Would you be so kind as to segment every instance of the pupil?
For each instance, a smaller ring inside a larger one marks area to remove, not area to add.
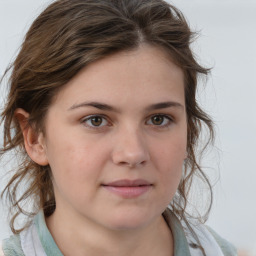
[[[102,122],[102,118],[100,117],[93,117],[92,120],[92,124],[96,126],[99,126]]]
[[[162,124],[163,120],[163,117],[159,116],[155,116],[154,118],[153,116],[153,122],[157,125],[158,125]]]

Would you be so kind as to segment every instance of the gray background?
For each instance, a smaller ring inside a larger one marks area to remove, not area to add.
[[[202,105],[214,119],[217,127],[217,137],[215,149],[207,155],[203,163],[208,174],[216,184],[214,188],[214,205],[208,223],[215,230],[238,247],[247,249],[252,255],[256,255],[256,223],[255,219],[256,213],[255,199],[256,191],[256,162],[256,75],[256,0],[176,0],[171,2],[183,11],[193,29],[200,31],[201,35],[193,46],[194,50],[198,56],[201,63],[213,68],[212,73],[208,80],[205,88],[201,87],[199,99]],[[2,74],[10,61],[15,57],[24,35],[32,21],[50,1],[38,0],[0,0],[0,74]],[[0,240],[8,235],[8,226],[5,219],[6,211],[0,203]],[[5,168],[1,162],[0,167],[0,191],[6,179],[2,177]],[[3,107],[4,92],[1,86],[0,103]],[[215,182],[219,176],[219,182]]]

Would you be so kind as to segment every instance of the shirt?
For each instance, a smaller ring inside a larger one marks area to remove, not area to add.
[[[60,251],[47,227],[43,211],[40,211],[34,218],[32,224],[27,229],[23,230],[20,234],[11,236],[10,238],[3,240],[2,247],[2,255],[0,247],[0,256],[63,256],[62,252]],[[172,232],[174,241],[174,256],[202,256],[203,254],[199,247],[197,246],[197,242],[186,224],[178,219],[176,215],[168,208],[167,208],[163,215],[166,222]],[[218,234],[208,227],[200,223],[193,223],[191,226],[198,237],[202,246],[204,249],[207,256],[237,256],[236,250],[233,245],[219,236]]]

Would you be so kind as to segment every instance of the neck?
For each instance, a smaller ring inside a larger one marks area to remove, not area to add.
[[[134,256],[145,255],[149,256],[153,255],[164,256],[168,256],[173,255],[173,240],[171,232],[164,219],[162,216],[160,216],[147,225],[136,229],[127,230],[117,230],[105,228],[89,221],[83,218],[74,217],[57,209],[46,221],[48,227],[57,245],[65,256],[74,255],[81,256],[86,255],[97,256],[95,255],[116,256]]]

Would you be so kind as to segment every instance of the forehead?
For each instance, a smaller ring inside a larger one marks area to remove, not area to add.
[[[102,101],[107,100],[115,101],[119,103],[129,102],[131,104],[148,101],[152,102],[154,98],[165,101],[177,98],[182,101],[184,97],[184,78],[183,71],[176,65],[172,62],[170,57],[161,49],[152,46],[144,45],[135,50],[116,53],[90,64],[84,68],[65,85],[60,91],[56,97],[57,101],[61,101],[70,105],[89,98]]]

